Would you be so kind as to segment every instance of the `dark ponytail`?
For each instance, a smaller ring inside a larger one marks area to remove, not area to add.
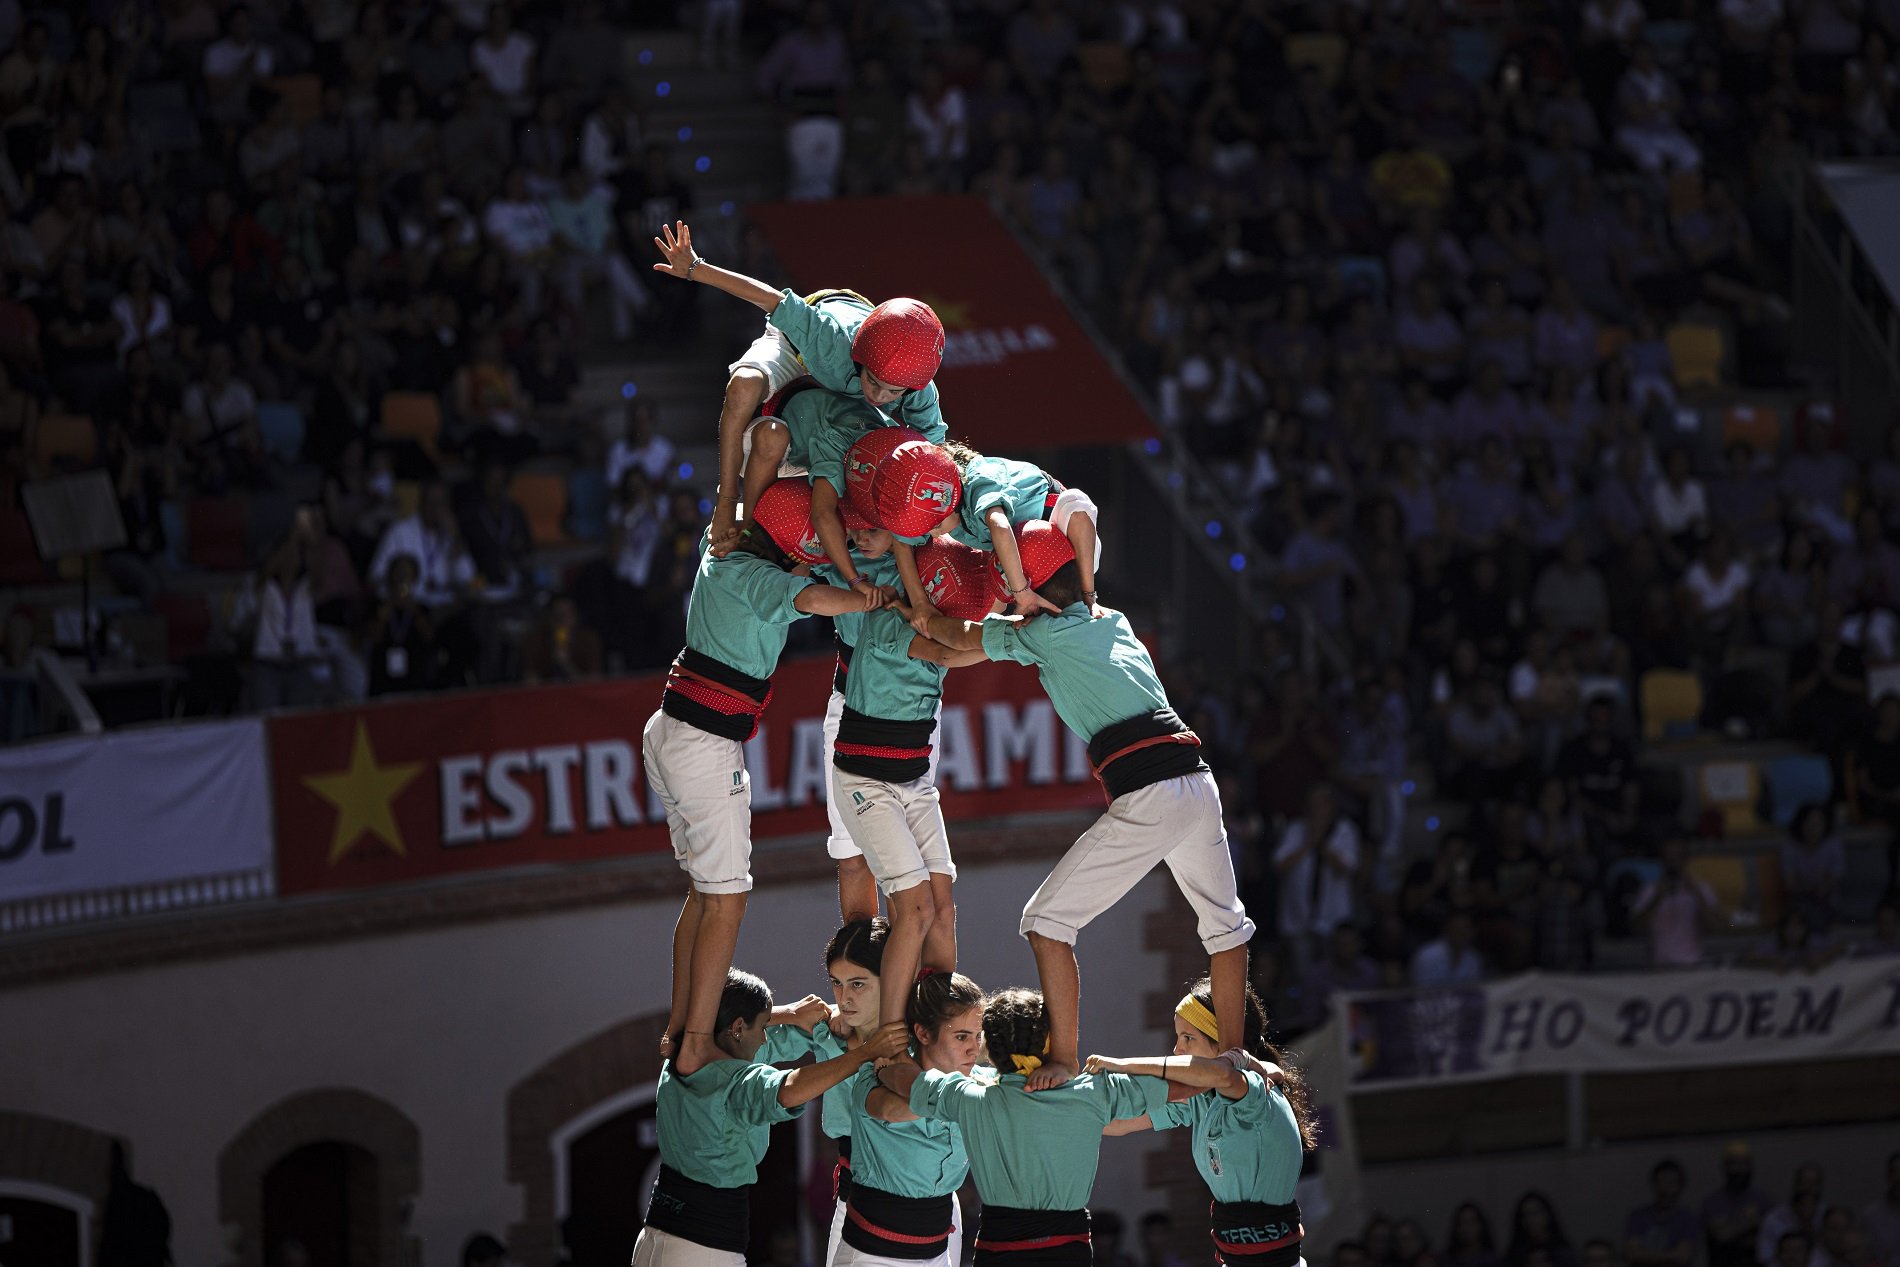
[[[864,968],[873,974],[881,974],[883,952],[890,930],[889,922],[882,915],[855,920],[842,925],[833,935],[825,948],[823,966],[826,973],[830,972],[831,965],[841,959]]]
[[[1257,1058],[1277,1065],[1285,1073],[1285,1080],[1278,1087],[1292,1109],[1304,1149],[1314,1149],[1318,1142],[1318,1126],[1312,1110],[1310,1092],[1300,1071],[1267,1036],[1268,1020],[1264,1006],[1252,984],[1248,982],[1245,987],[1246,1014],[1243,1040],[1246,1051]],[[1215,1012],[1210,980],[1204,976],[1189,988],[1188,993],[1211,1014]]]
[[[1011,988],[991,997],[985,1007],[982,1027],[990,1060],[1002,1073],[1015,1072],[1014,1055],[1042,1059],[1047,1055],[1050,1030],[1043,995],[1037,991],[1020,988]]]
[[[979,986],[971,979],[955,972],[932,972],[915,984],[907,1007],[906,1021],[914,1029],[920,1027],[933,1035],[952,1017],[983,1004],[984,996]]]

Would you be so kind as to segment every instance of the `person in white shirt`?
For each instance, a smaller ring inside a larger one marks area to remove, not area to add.
[[[262,437],[257,425],[257,401],[253,389],[234,374],[235,358],[229,345],[215,342],[207,349],[205,377],[186,388],[180,410],[187,424],[187,436],[208,488],[218,488],[226,481],[255,482],[264,464]]]
[[[249,89],[273,75],[275,67],[273,50],[255,39],[253,17],[249,6],[238,3],[225,13],[225,36],[207,46],[203,55],[202,66],[213,118],[232,127],[240,126],[249,116]]]
[[[1735,555],[1732,536],[1724,529],[1719,529],[1710,535],[1700,555],[1684,574],[1682,585],[1693,637],[1706,644],[1704,652],[1718,657],[1741,627],[1740,617],[1747,611],[1752,579],[1749,567]]]
[[[321,662],[310,581],[302,548],[293,539],[279,547],[258,578],[257,623],[253,641],[252,701],[259,710],[318,703],[319,681],[314,669]]]
[[[1273,858],[1280,880],[1278,929],[1292,955],[1297,976],[1325,954],[1324,942],[1336,925],[1353,919],[1355,886],[1362,848],[1356,824],[1339,814],[1335,789],[1323,782],[1314,785],[1308,794],[1304,816],[1288,825]]]
[[[531,37],[511,27],[509,5],[496,3],[489,9],[483,37],[474,43],[470,51],[471,63],[506,104],[511,114],[520,117],[530,113],[535,80],[535,42]]]
[[[385,580],[392,558],[406,553],[417,559],[420,571],[416,591],[419,602],[437,613],[463,600],[477,576],[473,560],[462,541],[444,484],[433,480],[422,487],[418,513],[390,524],[378,545],[371,562],[368,581],[379,588]]]
[[[655,432],[653,408],[647,401],[636,399],[626,405],[624,413],[624,435],[613,443],[607,461],[606,476],[609,487],[620,488],[627,469],[638,467],[654,487],[664,487],[671,477],[676,449],[669,439]]]
[[[910,94],[907,104],[907,126],[922,144],[925,156],[933,164],[962,162],[967,155],[968,147],[966,98],[959,87],[947,84],[941,67],[934,62],[926,65],[921,85]]]
[[[1484,963],[1473,943],[1474,930],[1470,913],[1455,909],[1446,918],[1440,936],[1425,943],[1413,954],[1410,967],[1412,985],[1420,987],[1433,987],[1477,982],[1483,978]]]
[[[1667,168],[1675,170],[1695,170],[1701,165],[1700,149],[1681,127],[1678,118],[1682,104],[1680,91],[1666,70],[1657,65],[1654,48],[1646,42],[1637,43],[1632,62],[1617,88],[1616,97],[1620,123],[1616,131],[1616,140],[1644,172],[1657,173]]]
[[[1653,483],[1650,492],[1650,512],[1656,527],[1666,538],[1678,538],[1704,528],[1709,520],[1705,486],[1693,475],[1689,453],[1678,446],[1665,455],[1663,476]]]

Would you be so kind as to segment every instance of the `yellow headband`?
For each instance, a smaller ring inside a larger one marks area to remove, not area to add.
[[[1043,1062],[1040,1056],[1027,1056],[1014,1053],[1011,1058],[1016,1073],[1026,1077],[1040,1068]],[[1051,1047],[1047,1035],[1041,1049],[1041,1056],[1047,1056]]]
[[[1214,1013],[1189,993],[1178,1004],[1174,1012],[1210,1040],[1218,1044],[1219,1040],[1219,1027]]]

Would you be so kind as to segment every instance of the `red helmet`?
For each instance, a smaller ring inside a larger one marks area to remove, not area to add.
[[[872,484],[878,468],[897,447],[908,442],[925,442],[925,436],[911,428],[878,426],[866,431],[848,449],[844,463],[846,487],[844,501],[856,503],[859,512],[868,518],[875,519],[875,504],[872,498]]]
[[[915,551],[916,565],[930,602],[946,615],[959,620],[981,621],[989,614],[993,603],[1007,598],[1006,590],[1000,581],[990,554],[945,536],[938,536]]]
[[[1032,588],[1038,588],[1045,583],[1062,567],[1076,558],[1074,549],[1067,536],[1046,520],[1032,520],[1016,526],[1013,530],[1026,579]]]
[[[941,366],[945,339],[943,325],[929,305],[913,298],[896,298],[877,305],[864,319],[853,338],[852,358],[886,383],[912,391],[928,386]]]
[[[871,484],[871,514],[879,526],[900,537],[915,538],[929,534],[944,518],[956,510],[962,495],[961,472],[953,459],[942,449],[920,438],[899,444],[879,465]]]
[[[810,483],[803,477],[788,477],[777,480],[766,488],[749,514],[752,525],[764,531],[793,561],[814,564],[823,562],[827,557],[812,522],[812,497]]]

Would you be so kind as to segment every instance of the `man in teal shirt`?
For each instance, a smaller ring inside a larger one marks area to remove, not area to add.
[[[1026,905],[1020,927],[1034,951],[1051,1018],[1052,1056],[1030,1081],[1037,1089],[1053,1086],[1079,1071],[1077,1043],[1080,980],[1073,947],[1081,929],[1121,898],[1158,862],[1165,861],[1197,915],[1198,934],[1210,956],[1210,974],[1223,1028],[1236,1027],[1225,1047],[1240,1046],[1248,942],[1255,929],[1238,896],[1217,786],[1199,751],[1199,740],[1172,710],[1149,654],[1121,613],[1105,609],[1098,619],[1083,600],[1073,548],[1050,523],[1034,521],[1015,528],[1017,546],[1031,584],[1060,611],[1030,619],[996,616],[977,623],[934,614],[923,621],[931,638],[957,650],[980,650],[988,659],[1033,665],[1059,717],[1088,744],[1090,760],[1110,802],[1107,810],[1075,843]]]
[[[806,298],[706,262],[693,249],[689,227],[681,221],[654,239],[665,261],[653,265],[656,272],[710,285],[753,304],[768,316],[765,331],[732,367],[720,419],[720,481],[712,528],[714,549],[723,551],[736,542],[743,469],[747,514],[753,497],[778,473],[789,437],[779,428],[765,425],[753,436],[748,456],[745,438],[764,401],[807,372],[826,390],[858,398],[939,442],[946,434],[933,380],[942,359],[944,331],[933,310],[918,300],[898,299],[875,305],[863,296],[846,290],[819,291]]]
[[[713,1058],[712,1023],[751,885],[750,782],[742,751],[770,697],[770,680],[791,624],[805,615],[837,615],[864,605],[855,593],[811,579],[810,566],[819,560],[809,525],[810,488],[804,481],[790,478],[767,489],[746,546],[720,558],[704,545],[689,602],[685,646],[670,670],[660,706],[643,729],[643,762],[649,786],[665,808],[675,856],[693,882],[675,930],[673,1000],[668,1035],[684,1027],[683,1045],[674,1052],[680,1071],[689,1075]]]

